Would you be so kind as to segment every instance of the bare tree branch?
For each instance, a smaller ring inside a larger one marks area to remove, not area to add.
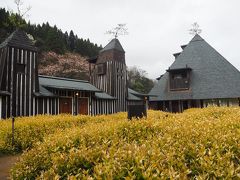
[[[28,12],[31,10],[31,6],[28,6],[24,8],[22,7],[24,3],[23,2],[22,0],[14,0],[15,5],[16,3],[17,9],[17,13],[22,19],[27,13]]]
[[[114,36],[116,38],[120,35],[128,35],[127,28],[126,29],[126,24],[118,24],[117,27],[116,27],[111,30],[106,31],[105,35],[106,34],[109,34]]]

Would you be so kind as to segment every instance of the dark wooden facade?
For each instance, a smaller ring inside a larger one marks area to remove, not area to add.
[[[98,115],[107,114],[111,114],[116,113],[116,105],[115,100],[103,99],[94,99],[96,98],[92,99],[92,103],[91,108],[92,115]]]
[[[188,90],[190,87],[190,76],[191,68],[185,67],[187,68],[175,69],[170,69],[166,71],[169,72],[169,87],[170,91],[171,91]]]
[[[158,110],[176,113],[182,112],[187,109],[192,108],[202,108],[210,106],[224,106],[228,107],[235,106],[240,106],[240,99],[238,98],[227,98],[223,99],[214,99],[196,100],[191,100],[193,99],[185,100],[180,100],[162,101],[151,101],[149,105],[149,109]]]
[[[4,119],[9,117],[24,116],[30,116],[40,114],[57,114],[61,113],[78,114],[84,114],[86,115],[91,114],[91,98],[95,91],[100,91],[96,89],[88,91],[86,90],[63,89],[45,87],[39,86],[39,78],[43,78],[38,76],[37,52],[36,48],[29,39],[25,32],[17,30],[0,45],[0,118]],[[71,80],[72,83],[78,83],[78,80]],[[62,80],[63,84],[68,80]],[[83,84],[90,84],[87,82],[83,82]]]
[[[34,111],[34,105],[35,101],[34,92],[38,90],[37,61],[36,62],[37,51],[35,47],[30,44],[29,40],[23,32],[19,31],[15,31],[11,39],[7,39],[6,45],[1,47],[0,51],[1,63],[1,69],[0,90],[8,92],[10,94],[1,97],[2,101],[2,109],[1,113],[3,118],[14,116],[26,116],[33,115]],[[24,44],[18,44],[20,39]]]
[[[107,114],[114,113],[127,110],[127,72],[125,60],[125,53],[121,46],[120,42],[116,39],[113,39],[101,52],[100,50],[99,56],[95,59],[88,61],[91,63],[90,68],[90,82],[98,88],[116,99],[114,101],[95,99],[93,101],[93,106],[100,106],[99,110],[96,114],[102,113]]]
[[[35,112],[34,115],[41,114],[51,114],[55,115],[63,113],[75,115],[79,114],[86,115],[91,115],[90,106],[92,93],[90,92],[79,91],[67,90],[51,89],[47,89],[55,95],[53,96],[40,96],[36,98]]]
[[[139,93],[131,90],[132,95],[127,87],[127,73],[125,59],[125,53],[120,43],[117,39],[113,39],[104,49],[100,51],[98,57],[90,61],[90,82],[86,81],[56,77],[44,76],[38,74],[37,52],[36,48],[26,34],[26,33],[20,30],[16,30],[13,34],[8,37],[0,46],[0,118],[4,119],[9,117],[24,116],[31,116],[39,114],[55,114],[66,113],[74,115],[80,114],[87,115],[110,114],[127,110],[128,105],[140,105],[145,104],[145,98]]]

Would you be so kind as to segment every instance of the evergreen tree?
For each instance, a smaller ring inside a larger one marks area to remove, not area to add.
[[[43,25],[37,24],[31,24],[30,22],[26,22],[22,17],[14,13],[10,13],[3,8],[0,8],[0,43],[5,40],[5,38],[9,36],[17,27],[24,29],[27,33],[32,35],[35,40],[35,45],[39,48],[40,52],[43,51],[53,51],[61,54],[67,51],[76,52],[84,56],[88,56],[88,57],[97,55],[99,51],[102,47],[90,42],[90,39],[84,40],[80,38],[71,30],[69,34],[66,32],[64,33],[59,29],[55,26],[54,27],[50,26],[48,22],[41,24]]]
[[[52,28],[48,31],[47,35],[46,44],[45,44],[48,50],[51,50],[59,54],[64,54],[65,50],[64,41],[60,38],[56,28],[54,28],[56,27]]]
[[[75,49],[75,37],[73,32],[71,29],[69,36],[69,43],[70,51],[72,51],[72,53]]]
[[[66,47],[67,50],[70,51],[70,48],[68,39],[69,39],[68,33],[69,32],[65,31],[64,36],[64,43]]]

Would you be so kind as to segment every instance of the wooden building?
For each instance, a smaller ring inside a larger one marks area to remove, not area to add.
[[[0,119],[5,118],[19,116],[30,116],[40,114],[54,114],[67,113],[75,115],[78,114],[92,115],[103,114],[109,114],[127,110],[128,102],[134,104],[145,103],[145,95],[138,93],[127,88],[127,76],[125,60],[125,53],[120,43],[117,39],[113,39],[99,54],[98,58],[94,58],[90,61],[90,74],[91,72],[90,82],[86,81],[73,79],[39,75],[38,72],[37,49],[24,31],[16,30],[0,45]]]
[[[79,114],[90,115],[92,114],[91,105],[92,100],[97,92],[102,92],[87,81],[73,79],[56,77],[39,75],[40,92],[34,94],[37,96],[36,103],[36,110],[35,114],[55,114],[66,113],[74,115]]]
[[[19,30],[17,30],[6,39],[0,46],[0,91],[3,92],[0,96],[0,109],[1,117],[5,118],[11,116],[25,116],[32,115],[34,110],[33,109],[35,100],[34,93],[35,92],[39,91],[38,77],[37,62],[36,58],[37,50],[29,39],[26,34]]]
[[[94,85],[99,89],[107,93],[111,97],[113,101],[106,100],[100,105],[99,103],[104,100],[98,99],[93,99],[93,106],[99,106],[97,107],[102,110],[104,109],[108,109],[108,112],[103,111],[104,114],[120,112],[121,111],[126,111],[128,105],[141,104],[146,104],[145,98],[149,96],[142,94],[128,88],[127,83],[127,69],[125,59],[125,52],[120,43],[118,39],[114,38],[100,51],[98,56],[89,59],[90,82]],[[100,112],[93,112],[97,114]]]
[[[232,65],[220,54],[203,39],[197,34],[196,34],[190,42],[186,45],[181,46],[182,52],[173,54],[175,58],[175,60],[171,66],[166,71],[166,73],[159,77],[157,83],[149,93],[156,96],[150,98],[150,106],[152,109],[156,109],[173,112],[181,112],[186,109],[194,107],[206,107],[209,105],[225,106],[240,105],[240,72]]]

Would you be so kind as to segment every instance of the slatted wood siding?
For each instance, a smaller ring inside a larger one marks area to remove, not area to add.
[[[91,115],[96,115],[107,114],[111,114],[116,112],[116,107],[115,109],[116,103],[112,100],[96,99],[92,99],[91,111]]]
[[[11,95],[3,98],[3,103],[4,101],[3,108],[3,118],[14,116],[26,116],[33,115],[34,113],[33,105],[34,99],[33,93],[38,89],[38,83],[36,83],[37,74],[36,57],[37,52],[31,50],[20,48],[15,47],[7,46],[4,51],[6,51],[7,55],[4,60],[5,61],[4,66],[1,84],[1,89],[10,93]]]
[[[8,48],[6,47],[2,48],[0,48],[0,91],[7,91],[8,87],[6,86],[8,86],[6,77],[8,77],[8,73],[6,76],[6,74],[8,70],[7,66],[8,67],[9,65],[7,64]],[[6,118],[8,113],[7,110],[7,106],[6,102],[9,102],[9,97],[5,95],[2,95],[0,98],[1,98],[0,111],[0,119],[2,118]]]
[[[72,115],[79,114],[79,105],[79,101],[78,103],[79,98],[87,98],[89,102],[88,111],[89,116],[91,113],[91,105],[90,107],[91,99],[91,94],[90,92],[78,91],[63,90],[53,89],[49,89],[49,91],[50,91],[56,95],[56,97],[37,97],[36,100],[35,115],[40,114],[49,114],[56,115],[60,113],[60,99],[63,98],[68,98],[71,100],[72,104]],[[78,96],[76,95],[78,92]]]
[[[127,73],[125,59],[125,52],[122,47],[118,39],[115,38],[110,41],[99,53],[98,57],[89,59],[90,64],[90,82],[98,88],[116,99],[117,100],[103,99],[98,99],[92,98],[92,114],[107,114],[114,113],[127,110],[127,97],[128,93],[127,84]],[[99,73],[98,69],[105,69],[105,73],[104,70]]]
[[[108,94],[118,99],[114,101],[112,100],[97,99],[93,99],[92,108],[92,113],[93,115],[98,114],[109,114],[124,111],[126,111],[127,107],[127,101],[126,103],[127,93],[127,72],[125,63],[117,61],[108,61],[106,62],[105,63],[106,69],[106,73],[101,75],[100,76],[97,72],[97,68],[98,64],[96,64],[92,70],[91,75],[91,83]]]
[[[0,120],[2,117],[2,97],[0,95]]]

